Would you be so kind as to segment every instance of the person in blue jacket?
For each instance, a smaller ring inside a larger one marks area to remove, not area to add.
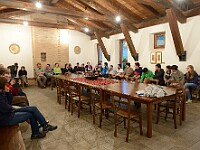
[[[10,126],[27,121],[28,123],[29,121],[31,126],[32,132],[31,139],[37,139],[45,137],[47,132],[55,130],[57,127],[58,126],[53,126],[49,124],[39,110],[34,106],[29,106],[21,108],[15,108],[11,105],[12,103],[12,95],[8,88],[7,87],[7,80],[5,77],[1,76],[0,77],[0,127]],[[43,127],[43,132],[39,131],[40,126]]]
[[[102,76],[106,76],[107,73],[108,75],[109,68],[108,67],[108,63],[106,62],[105,61],[104,66],[102,69],[101,74]]]

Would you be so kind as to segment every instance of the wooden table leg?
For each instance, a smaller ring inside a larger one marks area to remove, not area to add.
[[[152,137],[152,103],[148,103],[147,106],[147,137],[150,138]]]
[[[53,90],[53,77],[51,77],[51,90]]]
[[[183,108],[182,113],[182,121],[185,121],[186,117],[186,103],[185,99],[183,99],[182,110]]]

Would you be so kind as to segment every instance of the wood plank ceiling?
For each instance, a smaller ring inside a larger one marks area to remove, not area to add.
[[[102,37],[108,37],[114,34],[121,33],[120,23],[124,22],[129,31],[138,32],[138,28],[139,29],[158,24],[168,22],[168,19],[166,15],[166,9],[172,8],[176,12],[177,16],[177,20],[182,23],[186,21],[183,19],[200,14],[200,0],[39,0],[43,4],[43,6],[40,10],[35,7],[35,3],[37,0],[0,0],[0,22],[7,23],[16,23],[20,24],[26,19],[20,18],[20,20],[16,19],[16,17],[27,15],[36,14],[53,14],[60,17],[54,23],[42,22],[34,22],[32,19],[30,25],[51,27],[60,28],[65,28],[74,29],[83,32],[88,35],[94,40],[96,31]],[[116,16],[121,16],[121,22],[119,23],[115,21]],[[88,33],[84,32],[84,28],[88,27],[90,30]]]

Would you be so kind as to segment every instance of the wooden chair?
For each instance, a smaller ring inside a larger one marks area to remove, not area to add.
[[[128,97],[127,96],[116,93],[111,93],[112,100],[113,104],[114,112],[114,119],[115,127],[114,136],[117,137],[117,127],[120,123],[124,122],[124,128],[128,129],[127,130],[126,138],[126,142],[128,142],[130,127],[130,121],[133,121],[139,123],[140,133],[140,135],[143,135],[142,126],[142,116],[141,112],[134,111],[132,110],[131,99]],[[118,122],[120,118],[123,118],[123,121]],[[126,128],[126,120],[128,121],[127,126]]]
[[[199,100],[198,99],[200,100],[200,76],[198,76],[198,87],[197,88],[190,91],[192,96],[192,100],[193,98],[193,96],[195,96],[195,100]]]
[[[179,115],[180,126],[181,124],[182,126],[182,115],[184,110],[183,109],[183,104],[185,103],[186,99],[186,94],[185,89],[177,89],[176,91],[176,95],[174,100],[170,100],[162,102],[159,105],[158,103],[157,115],[157,119],[156,123],[158,124],[159,123],[160,113],[165,112],[165,119],[167,119],[169,113],[173,115],[174,123],[174,128],[177,129],[176,116]],[[161,108],[165,108],[163,109],[161,111]],[[173,111],[170,111],[171,110]]]
[[[68,105],[68,111],[70,111],[70,94],[69,90],[70,86],[69,81],[65,80],[63,82],[63,87],[65,95],[65,110],[67,107],[67,103]]]
[[[63,98],[65,95],[65,91],[63,87],[63,80],[58,78],[55,78],[56,83],[57,95],[57,101],[60,105],[61,103],[62,96]]]
[[[108,117],[109,109],[112,109],[112,103],[105,100],[104,102],[103,99],[103,95],[104,97],[102,90],[97,88],[93,88],[91,92],[92,98],[90,99],[92,99],[93,115],[93,124],[95,124],[96,116],[96,115],[100,115],[99,120],[99,127],[101,128],[102,124],[102,120],[104,113],[107,119]],[[101,112],[96,112],[99,111]]]
[[[91,101],[91,97],[89,96],[83,95],[82,92],[83,86],[80,85],[80,84],[73,82],[69,82],[69,89],[68,87],[69,93],[69,99],[71,107],[70,110],[71,108],[70,112],[71,110],[71,115],[73,115],[74,105],[75,104],[79,105],[78,106],[78,118],[80,117],[80,113],[82,105],[83,104],[89,105],[90,109],[90,113],[92,113]]]

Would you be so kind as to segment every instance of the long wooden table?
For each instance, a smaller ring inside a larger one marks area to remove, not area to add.
[[[144,90],[147,85],[147,84],[132,82],[124,80],[120,81],[119,81],[116,83],[104,85],[96,85],[83,82],[74,79],[81,78],[83,78],[83,75],[82,75],[71,74],[66,76],[62,75],[58,75],[53,77],[65,80],[69,80],[69,81],[78,83],[88,87],[91,88],[93,87],[98,88],[105,92],[113,92],[124,95],[129,96],[134,101],[144,104],[146,104],[147,114],[147,137],[151,138],[152,136],[152,113],[153,109],[152,108],[153,104],[157,104],[163,101],[169,100],[170,99],[174,99],[176,94],[176,89],[174,88],[167,87],[163,87],[164,89],[167,93],[167,95],[161,98],[153,98],[149,97],[139,96],[136,94],[136,91]],[[183,120],[185,120],[185,106],[184,104],[183,115]]]

